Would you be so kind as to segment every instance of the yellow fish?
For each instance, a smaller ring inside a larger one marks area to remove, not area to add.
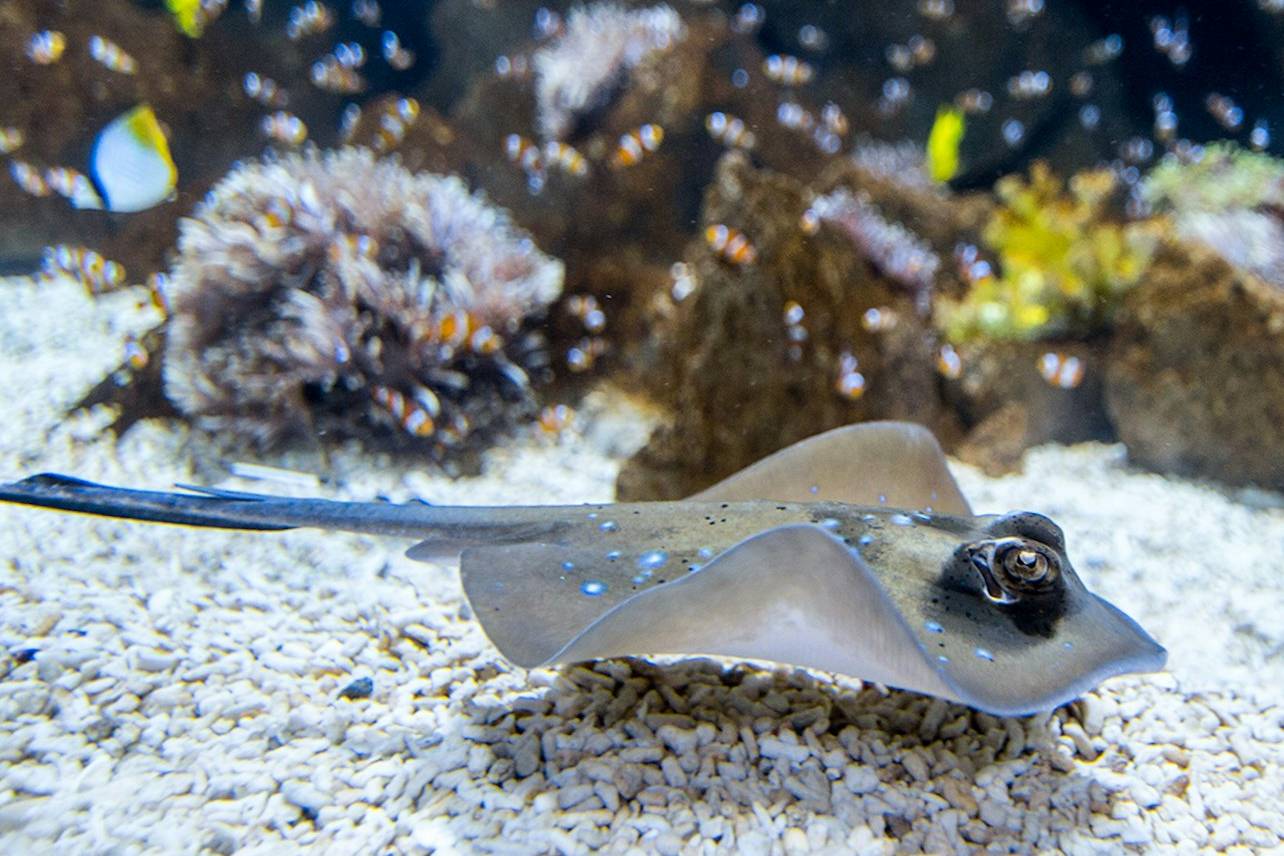
[[[97,136],[90,159],[90,177],[100,199],[85,202],[77,207],[100,208],[115,212],[136,212],[150,208],[173,197],[177,180],[177,171],[164,133],[152,108],[144,104],[131,109],[108,124]]]
[[[959,150],[965,130],[965,120],[962,111],[954,107],[941,106],[938,110],[927,141],[926,156],[929,173],[932,180],[938,182],[947,182],[957,174],[959,166]]]
[[[173,16],[179,30],[188,37],[198,38],[202,35],[206,20],[202,7],[201,0],[166,0],[166,7]]]

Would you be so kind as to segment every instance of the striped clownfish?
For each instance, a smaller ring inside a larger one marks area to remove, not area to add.
[[[73,201],[76,207],[127,213],[143,211],[174,197],[177,178],[177,170],[172,158],[167,140],[154,112],[149,105],[144,104],[131,109],[112,121],[99,133],[90,156],[89,176],[97,195]]]

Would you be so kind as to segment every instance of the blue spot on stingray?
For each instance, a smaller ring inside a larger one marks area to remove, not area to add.
[[[632,579],[632,583],[635,585],[641,585],[649,581],[652,575],[651,571],[645,571],[636,575]]]
[[[650,550],[640,555],[637,561],[638,567],[649,573],[651,571],[664,565],[668,560],[668,554],[662,550]]]
[[[950,662],[949,658],[945,655],[938,655],[937,660],[942,663],[948,663]]]
[[[1064,641],[1063,644],[1063,648],[1067,650],[1073,650],[1073,643],[1070,641]]]
[[[594,579],[583,581],[580,586],[580,591],[587,596],[598,596],[602,594],[607,590],[607,586],[604,582]]]
[[[706,547],[702,547],[698,549],[697,554],[700,558],[707,559],[711,558],[714,554],[711,548]]]
[[[689,572],[693,573],[700,570],[704,566],[698,563],[694,563],[688,568]]]
[[[991,662],[995,660],[993,653],[984,648],[979,647],[975,649],[975,656],[981,659]]]
[[[924,625],[925,629],[932,633],[944,633],[944,628],[937,621],[927,620]]]
[[[811,485],[808,489],[809,493],[814,495],[819,493],[819,485]]]
[[[621,556],[621,552],[618,550],[611,550],[606,555],[606,559],[609,561],[614,561],[618,560]]]
[[[569,571],[574,569],[574,563],[568,560],[563,562],[561,566],[563,570]]]
[[[869,523],[873,523],[877,521],[876,515],[867,513],[861,516],[862,522]]]
[[[599,524],[599,529],[604,532],[614,532],[618,530],[619,526],[615,521],[607,520]]]
[[[889,522],[898,526],[911,526],[914,522],[908,515],[901,513],[891,514],[889,518]]]
[[[878,498],[879,505],[887,505],[887,496],[884,494],[880,494]]]
[[[873,535],[867,534],[863,534],[858,540],[858,544],[863,547],[868,546],[873,543],[875,539]]]
[[[587,516],[589,520],[594,520],[598,518],[598,512],[590,512]]]
[[[838,519],[830,517],[818,521],[818,525],[829,530],[835,530],[839,528],[840,522]]]

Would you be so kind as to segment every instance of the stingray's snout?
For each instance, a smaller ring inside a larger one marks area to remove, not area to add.
[[[1100,597],[1096,597],[1097,602],[1120,624],[1121,634],[1127,641],[1124,646],[1126,650],[1121,653],[1120,658],[1127,665],[1118,672],[1157,672],[1165,669],[1168,657],[1168,651],[1133,619],[1117,607]]]

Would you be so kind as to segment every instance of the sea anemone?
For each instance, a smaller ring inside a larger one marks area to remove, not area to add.
[[[653,53],[667,51],[684,36],[685,29],[679,14],[667,5],[629,11],[614,3],[599,3],[589,7],[573,9],[567,17],[565,32],[553,43],[535,53],[533,63],[536,76],[535,90],[538,128],[545,139],[560,139],[570,133],[577,116],[603,106],[632,71]]]
[[[210,429],[235,431],[263,446],[300,433],[422,444],[440,457],[533,412],[532,384],[548,372],[542,339],[531,327],[562,291],[563,264],[541,253],[527,235],[456,177],[409,172],[394,158],[379,159],[367,149],[351,148],[320,154],[314,151],[240,164],[221,180],[180,228],[179,257],[172,271],[172,305],[164,372],[166,393],[179,409]]]

